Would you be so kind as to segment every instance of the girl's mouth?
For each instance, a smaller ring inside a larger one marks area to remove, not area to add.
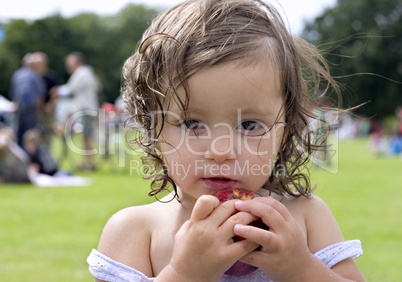
[[[232,188],[238,182],[236,181],[228,178],[222,177],[214,177],[212,178],[203,178],[204,183],[211,188],[218,190],[225,188]]]

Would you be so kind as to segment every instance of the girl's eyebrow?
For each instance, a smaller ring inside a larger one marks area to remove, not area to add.
[[[267,116],[278,115],[279,113],[278,114],[277,108],[273,109],[271,109],[264,107],[255,107],[251,108],[247,108],[245,109],[237,108],[235,113],[239,116],[248,115]],[[184,117],[185,116],[191,114],[207,114],[212,110],[208,109],[202,108],[192,106],[181,112],[180,115]]]
[[[253,108],[241,109],[239,107],[238,112],[238,113],[247,115],[250,114],[256,114],[262,116],[275,115],[273,114],[277,115],[278,113],[276,110],[264,108],[262,107],[257,107]]]
[[[180,115],[187,115],[193,113],[202,113],[207,111],[206,109],[190,107],[189,107],[180,113],[182,114]]]

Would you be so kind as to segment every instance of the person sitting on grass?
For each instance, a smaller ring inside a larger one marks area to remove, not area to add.
[[[32,170],[39,173],[53,176],[58,172],[59,168],[57,163],[51,154],[46,144],[43,143],[41,139],[40,132],[35,129],[30,129],[25,133],[23,137],[24,147],[30,158],[31,162],[29,167]]]
[[[0,127],[0,183],[29,183],[28,168],[30,163],[30,159],[24,150],[17,143],[17,139],[13,129],[7,126]]]

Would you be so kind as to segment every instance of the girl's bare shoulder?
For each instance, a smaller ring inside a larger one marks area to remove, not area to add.
[[[121,210],[111,216],[106,225],[103,231],[102,237],[103,235],[108,234],[119,237],[119,239],[134,237],[146,237],[152,229],[154,225],[158,223],[159,218],[163,215],[163,209],[161,203],[156,202],[154,203],[145,205],[128,207]]]
[[[312,195],[307,197],[301,196],[300,197],[284,196],[282,200],[281,201],[289,210],[304,214],[306,216],[310,216],[311,213],[321,212],[330,213],[329,209],[325,202],[317,196],[316,195]]]
[[[316,252],[329,245],[343,241],[343,236],[337,223],[331,211],[325,202],[317,196],[313,195],[310,197],[305,197],[287,198],[284,202],[285,205],[292,214],[295,215],[301,216],[305,227],[308,240],[308,244],[312,252]]]
[[[152,268],[149,262],[149,252],[151,241],[152,229],[159,223],[160,219],[163,214],[163,210],[160,203],[156,202],[148,205],[128,207],[117,212],[109,219],[104,228],[98,246],[98,251],[112,259],[139,270],[147,275],[152,275]]]
[[[107,225],[111,224],[114,227],[123,228],[127,228],[136,227],[145,223],[148,226],[155,220],[158,218],[158,214],[162,212],[161,204],[159,202],[155,202],[150,204],[138,206],[134,206],[122,209],[113,215],[108,221]]]

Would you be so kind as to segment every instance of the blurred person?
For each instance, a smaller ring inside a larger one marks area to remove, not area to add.
[[[29,182],[28,173],[28,168],[30,161],[28,156],[24,150],[16,143],[16,137],[14,131],[9,127],[6,126],[0,129],[0,183],[6,182],[7,183],[16,183]]]
[[[399,134],[398,130],[396,129],[394,130],[392,130],[392,131],[389,138],[389,144],[388,155],[390,156],[394,156],[401,155],[402,157],[402,138]]]
[[[388,143],[386,139],[383,135],[381,130],[374,130],[370,135],[370,148],[373,153],[373,154],[375,157],[379,157],[386,156],[387,154],[387,143]]]
[[[52,156],[47,145],[43,141],[42,143],[41,135],[39,131],[35,129],[30,129],[24,134],[23,139],[25,149],[28,154],[30,158],[30,163],[29,168],[36,172],[53,176],[58,172],[58,164]]]
[[[5,98],[4,96],[0,95],[0,129],[4,127],[5,126],[10,125],[12,122],[12,118],[14,113],[16,109],[16,107],[15,103],[12,102]]]
[[[86,153],[82,164],[78,169],[85,170],[94,170],[95,166],[93,156],[90,152],[94,149],[94,128],[97,115],[94,111],[99,111],[99,98],[98,96],[101,89],[101,84],[98,78],[94,72],[91,66],[85,65],[83,53],[78,52],[73,52],[68,54],[65,60],[66,69],[70,77],[67,83],[53,89],[54,95],[61,97],[65,97],[72,96],[74,103],[74,111],[81,112],[80,117],[82,118],[83,128],[84,149]]]
[[[16,104],[10,101],[2,95],[0,95],[0,115],[3,114],[7,113],[11,113],[15,111],[16,109]]]
[[[118,121],[117,108],[114,104],[106,102],[101,105],[101,113],[99,121],[99,144],[100,150],[106,159],[109,157],[110,144],[116,143],[120,138],[115,138],[116,130],[119,129],[118,125],[119,125]]]
[[[36,186],[43,187],[76,186],[85,186],[91,183],[90,179],[83,177],[72,176],[70,172],[60,170],[54,171],[55,163],[48,151],[45,144],[41,143],[40,132],[36,129],[29,129],[24,135],[24,141],[26,145],[28,153],[21,148],[16,142],[16,137],[14,131],[9,127],[0,128],[0,183],[4,182],[9,183],[15,183],[30,182]],[[31,160],[29,153],[35,151],[36,157]],[[37,161],[35,158],[40,158]]]
[[[50,148],[52,136],[54,132],[53,127],[55,119],[54,117],[55,113],[55,105],[56,99],[50,95],[50,90],[58,84],[58,80],[56,71],[49,69],[48,64],[48,56],[43,52],[36,52],[32,54],[34,63],[37,67],[38,71],[42,77],[45,83],[46,90],[44,100],[43,112],[40,120],[42,140]]]
[[[358,136],[364,138],[368,136],[369,136],[370,132],[370,122],[368,118],[364,117],[362,117],[361,119],[360,117],[359,130]]]
[[[38,66],[33,59],[33,54],[27,53],[22,60],[22,67],[15,72],[12,77],[11,80],[9,92],[9,97],[17,104],[16,117],[16,134],[18,145],[23,147],[23,142],[22,140],[24,133],[30,129],[37,127],[40,113],[43,107],[43,102],[46,89],[45,88],[45,84],[38,71]]]
[[[119,118],[119,122],[122,122],[123,125],[125,121],[129,119],[129,114],[126,110],[125,108],[123,99],[121,95],[119,95],[116,99],[114,103],[116,107]]]
[[[401,138],[402,136],[402,106],[398,106],[395,111],[396,113],[397,118],[399,123],[398,126],[398,134]]]

